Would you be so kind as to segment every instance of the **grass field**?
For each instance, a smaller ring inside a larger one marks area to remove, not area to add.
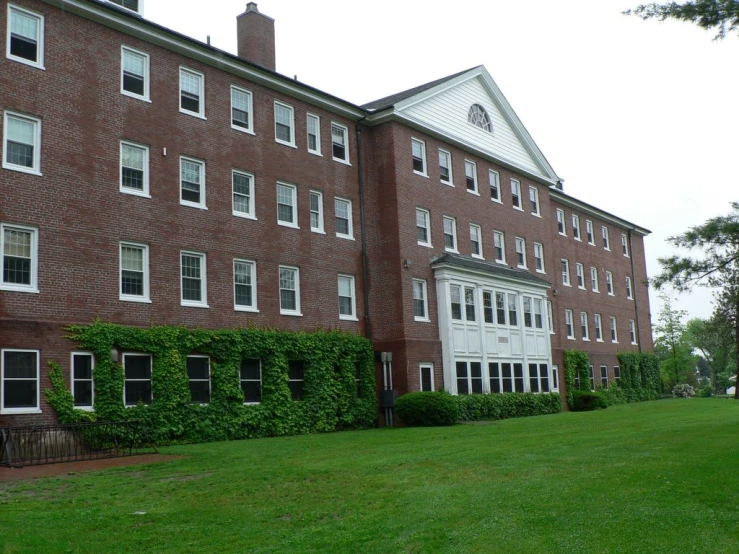
[[[548,552],[739,553],[739,470],[739,403],[723,399],[677,399],[613,407],[599,412],[571,413],[433,429],[390,429],[173,447],[162,452],[189,456],[171,462],[28,481],[0,484],[0,553],[238,552],[397,553]]]

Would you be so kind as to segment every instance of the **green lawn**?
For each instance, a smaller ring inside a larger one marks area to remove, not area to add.
[[[171,462],[14,483],[0,483],[0,553],[237,552],[263,553],[310,552],[325,553],[470,552],[541,552],[739,553],[739,471],[739,403],[724,399],[677,399],[613,407],[599,412],[571,413],[433,429],[394,429],[170,447],[162,452],[190,456]]]

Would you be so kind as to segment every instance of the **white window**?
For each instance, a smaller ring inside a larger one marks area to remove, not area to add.
[[[424,176],[427,176],[427,172],[426,168],[427,166],[425,144],[423,141],[415,138],[411,140],[412,146],[412,164],[414,173]]]
[[[256,219],[255,212],[254,189],[254,177],[252,174],[236,170],[232,170],[232,188],[233,200],[232,212],[234,216],[242,217],[252,219]]]
[[[181,193],[180,204],[193,207],[205,209],[205,162],[190,158],[180,157],[180,185]]]
[[[3,349],[1,366],[2,380],[2,403],[0,407],[0,414],[41,413],[40,404],[40,371],[39,364],[40,352],[36,350]]]
[[[494,241],[495,261],[501,263],[505,263],[505,250],[504,233],[499,231],[494,231],[493,235]]]
[[[534,245],[535,270],[540,273],[545,273],[543,246],[541,243],[536,243],[535,241]]]
[[[205,119],[204,82],[205,79],[203,74],[180,66],[180,112],[199,117]]]
[[[617,324],[616,317],[612,316],[610,318],[610,325],[611,339],[613,343],[617,343],[618,341],[617,328]]]
[[[147,245],[124,242],[120,242],[120,278],[119,299],[124,301],[149,302],[149,250]]]
[[[536,216],[540,216],[540,212],[539,195],[538,190],[535,186],[530,186],[529,188],[531,208],[531,213]]]
[[[590,365],[590,376],[591,390],[595,390],[595,381],[594,370],[593,365]]]
[[[517,209],[523,210],[522,204],[521,193],[521,189],[520,182],[511,178],[511,183],[512,206]]]
[[[486,324],[491,324],[495,323],[494,318],[493,295],[492,291],[483,290],[483,319]]]
[[[596,342],[603,342],[602,329],[602,320],[601,315],[596,313],[594,316],[595,336]]]
[[[424,392],[430,392],[435,390],[434,383],[434,367],[433,363],[423,363],[419,365],[420,373],[420,390]]]
[[[583,264],[579,263],[576,263],[576,268],[577,282],[578,288],[585,290],[584,272],[584,269]]]
[[[556,212],[558,231],[560,235],[566,236],[566,231],[565,214],[563,209],[557,209]]]
[[[635,321],[633,320],[629,320],[629,327],[631,344],[635,345],[636,344],[637,344],[636,336],[636,332]]]
[[[0,224],[0,257],[2,257],[2,277],[0,281],[0,290],[4,290],[24,292],[38,292],[38,230],[31,227],[4,224]]]
[[[445,216],[443,217],[444,239],[445,251],[457,252],[456,225],[456,219],[449,217]]]
[[[547,317],[550,335],[555,333],[553,322],[553,315],[552,302],[548,300],[547,301],[546,305],[547,307]]]
[[[336,236],[340,238],[353,239],[352,208],[352,204],[350,200],[338,198],[335,198],[335,214]]]
[[[476,321],[476,300],[475,289],[472,287],[464,287],[465,310],[465,314],[466,320],[471,322]]]
[[[586,341],[590,340],[589,336],[588,321],[588,316],[586,312],[581,312],[580,315],[581,330],[582,336],[582,340]]]
[[[517,321],[518,309],[518,296],[515,294],[508,294],[508,307],[509,325],[514,327],[518,325]]]
[[[566,259],[561,259],[561,268],[562,282],[564,286],[571,286],[570,284],[569,261]]]
[[[608,295],[613,296],[614,294],[613,281],[612,274],[609,270],[605,272],[606,278],[606,286]]]
[[[594,229],[592,221],[588,220],[586,220],[586,228],[587,238],[588,244],[593,245],[595,245],[594,236]]]
[[[3,168],[36,175],[40,175],[41,120],[36,118],[16,113],[5,111],[4,116],[4,151],[2,164]]]
[[[605,250],[610,250],[609,236],[609,232],[607,227],[606,226],[602,226],[602,233],[603,245]]]
[[[542,304],[542,300],[538,298],[533,298],[534,312],[534,324],[535,328],[539,329],[543,329],[543,321]]]
[[[527,328],[533,328],[533,317],[532,298],[527,296],[523,296],[523,306],[524,326]]]
[[[495,292],[496,312],[497,325],[506,325],[506,297],[505,293]]]
[[[527,268],[526,255],[525,239],[516,236],[515,241],[517,264],[518,268]]]
[[[204,307],[208,307],[207,302],[206,258],[206,254],[200,253],[181,251],[181,306]]]
[[[279,280],[280,302],[280,313],[284,315],[303,315],[300,311],[300,292],[299,269],[295,267],[283,266],[279,266]]]
[[[621,378],[620,371],[620,367],[618,366],[614,366],[614,380],[619,383],[620,383]]]
[[[297,211],[297,187],[293,185],[277,182],[277,196],[278,224],[284,226],[298,228]]]
[[[94,381],[93,377],[94,361],[94,357],[92,353],[86,352],[71,352],[70,372],[71,390],[73,396],[75,408],[85,410],[92,410],[94,405]]]
[[[294,118],[294,111],[293,107],[279,102],[274,102],[275,133],[275,140],[279,143],[295,147]]]
[[[417,241],[419,245],[424,246],[431,247],[430,220],[430,214],[426,209],[416,208],[417,234]]]
[[[231,127],[236,130],[253,134],[253,119],[252,92],[231,85]]]
[[[339,318],[343,320],[357,320],[356,313],[355,282],[355,277],[348,275],[338,275],[338,291],[339,313]]]
[[[590,268],[591,272],[591,283],[592,291],[598,293],[599,291],[598,272],[596,267],[592,267]]]
[[[475,162],[465,160],[465,173],[466,185],[468,192],[478,194],[477,172]]]
[[[566,309],[565,314],[566,334],[568,339],[574,339],[574,330],[573,317],[573,313],[571,309]]]
[[[337,123],[332,123],[332,151],[333,159],[345,163],[349,164],[348,132],[348,128]],[[424,168],[425,166],[425,160],[424,162]]]
[[[500,203],[502,202],[501,198],[500,187],[500,180],[499,173],[493,170],[489,170],[489,180],[491,200]]]
[[[608,388],[608,377],[607,366],[602,365],[600,367],[601,381],[600,386],[604,389]]]
[[[425,322],[429,321],[427,291],[427,284],[425,280],[413,279],[412,283],[413,289],[413,295],[414,317],[415,321],[421,321]]]
[[[470,224],[470,230],[471,252],[472,257],[481,258],[483,257],[482,245],[481,236],[481,229],[479,225],[474,224]]]
[[[244,404],[255,404],[261,402],[261,361],[258,359],[245,359],[241,361],[240,370],[240,384],[244,398]]]
[[[122,360],[124,371],[124,406],[135,406],[140,403],[148,405],[152,404],[152,356],[148,354],[123,353]]]
[[[325,234],[324,227],[323,202],[323,194],[318,191],[312,190],[309,195],[310,209],[310,219],[311,231],[318,233]]]
[[[468,111],[468,122],[477,127],[491,133],[493,132],[492,125],[489,117],[485,109],[479,104],[473,104]]]
[[[558,384],[559,374],[559,370],[557,365],[553,365],[552,368],[552,374],[551,372],[552,380],[552,391],[556,392],[559,389]]]
[[[450,285],[450,298],[451,318],[454,320],[462,320],[461,301],[461,287],[458,285]]]
[[[126,46],[121,46],[121,94],[146,101],[150,101],[150,80],[149,76],[150,66],[150,59],[148,54],[138,51]]]
[[[625,278],[626,283],[626,287],[627,299],[633,299],[633,295],[631,278],[627,275]]]
[[[573,238],[578,241],[581,241],[579,216],[575,214],[572,214],[572,228]]]
[[[257,306],[257,283],[256,264],[254,261],[242,259],[234,259],[234,309],[237,311],[245,311],[254,312],[258,311]]]
[[[190,393],[190,402],[194,404],[209,404],[211,397],[210,368],[210,360],[208,356],[198,355],[188,355],[186,361],[186,366],[189,383]]]
[[[120,192],[130,194],[146,197],[150,197],[149,192],[149,148],[135,143],[121,141],[120,146]]]
[[[108,2],[115,4],[121,7],[134,12],[140,15],[143,15],[143,0],[108,0]]]
[[[316,115],[308,113],[307,116],[307,142],[308,152],[317,155],[322,155],[321,150],[320,118]]]
[[[13,60],[42,69],[44,65],[44,17],[31,11],[15,6],[8,5],[7,58]]]
[[[445,150],[439,149],[439,158],[440,180],[443,184],[453,185],[452,162],[451,153]]]
[[[628,239],[626,234],[622,233],[621,236],[622,252],[625,257],[629,257]]]

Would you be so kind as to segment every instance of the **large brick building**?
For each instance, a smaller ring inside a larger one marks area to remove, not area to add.
[[[7,52],[0,58],[2,165],[0,172],[0,235],[3,271],[0,283],[0,424],[55,420],[41,393],[49,384],[45,360],[55,360],[64,368],[79,405],[92,404],[92,358],[65,338],[65,325],[90,323],[93,318],[134,326],[169,324],[217,329],[253,325],[292,330],[335,328],[367,335],[378,351],[391,352],[393,385],[399,392],[445,388],[453,393],[562,390],[562,351],[574,347],[589,353],[597,385],[619,378],[616,351],[652,348],[643,239],[649,231],[565,194],[561,182],[485,69],[481,66],[360,107],[275,72],[274,22],[250,4],[238,20],[238,57],[144,20],[141,0],[11,0],[0,14],[0,29]]]

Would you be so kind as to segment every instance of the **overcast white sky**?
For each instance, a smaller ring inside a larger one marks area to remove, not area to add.
[[[397,0],[260,0],[258,9],[276,20],[277,71],[358,105],[480,64],[485,65],[557,173],[565,179],[564,192],[654,231],[646,240],[648,274],[653,275],[660,269],[656,259],[673,252],[664,239],[728,210],[730,201],[739,200],[738,137],[739,127],[739,39],[734,36],[713,42],[714,34],[686,23],[647,21],[620,14],[640,2],[625,0],[491,0],[419,1]],[[236,53],[236,16],[245,10],[246,0],[145,0],[145,18],[202,41],[210,34],[213,46]],[[708,317],[712,310],[710,292],[701,291],[679,297],[678,306],[694,317]],[[651,306],[653,323],[660,309],[653,292]]]

